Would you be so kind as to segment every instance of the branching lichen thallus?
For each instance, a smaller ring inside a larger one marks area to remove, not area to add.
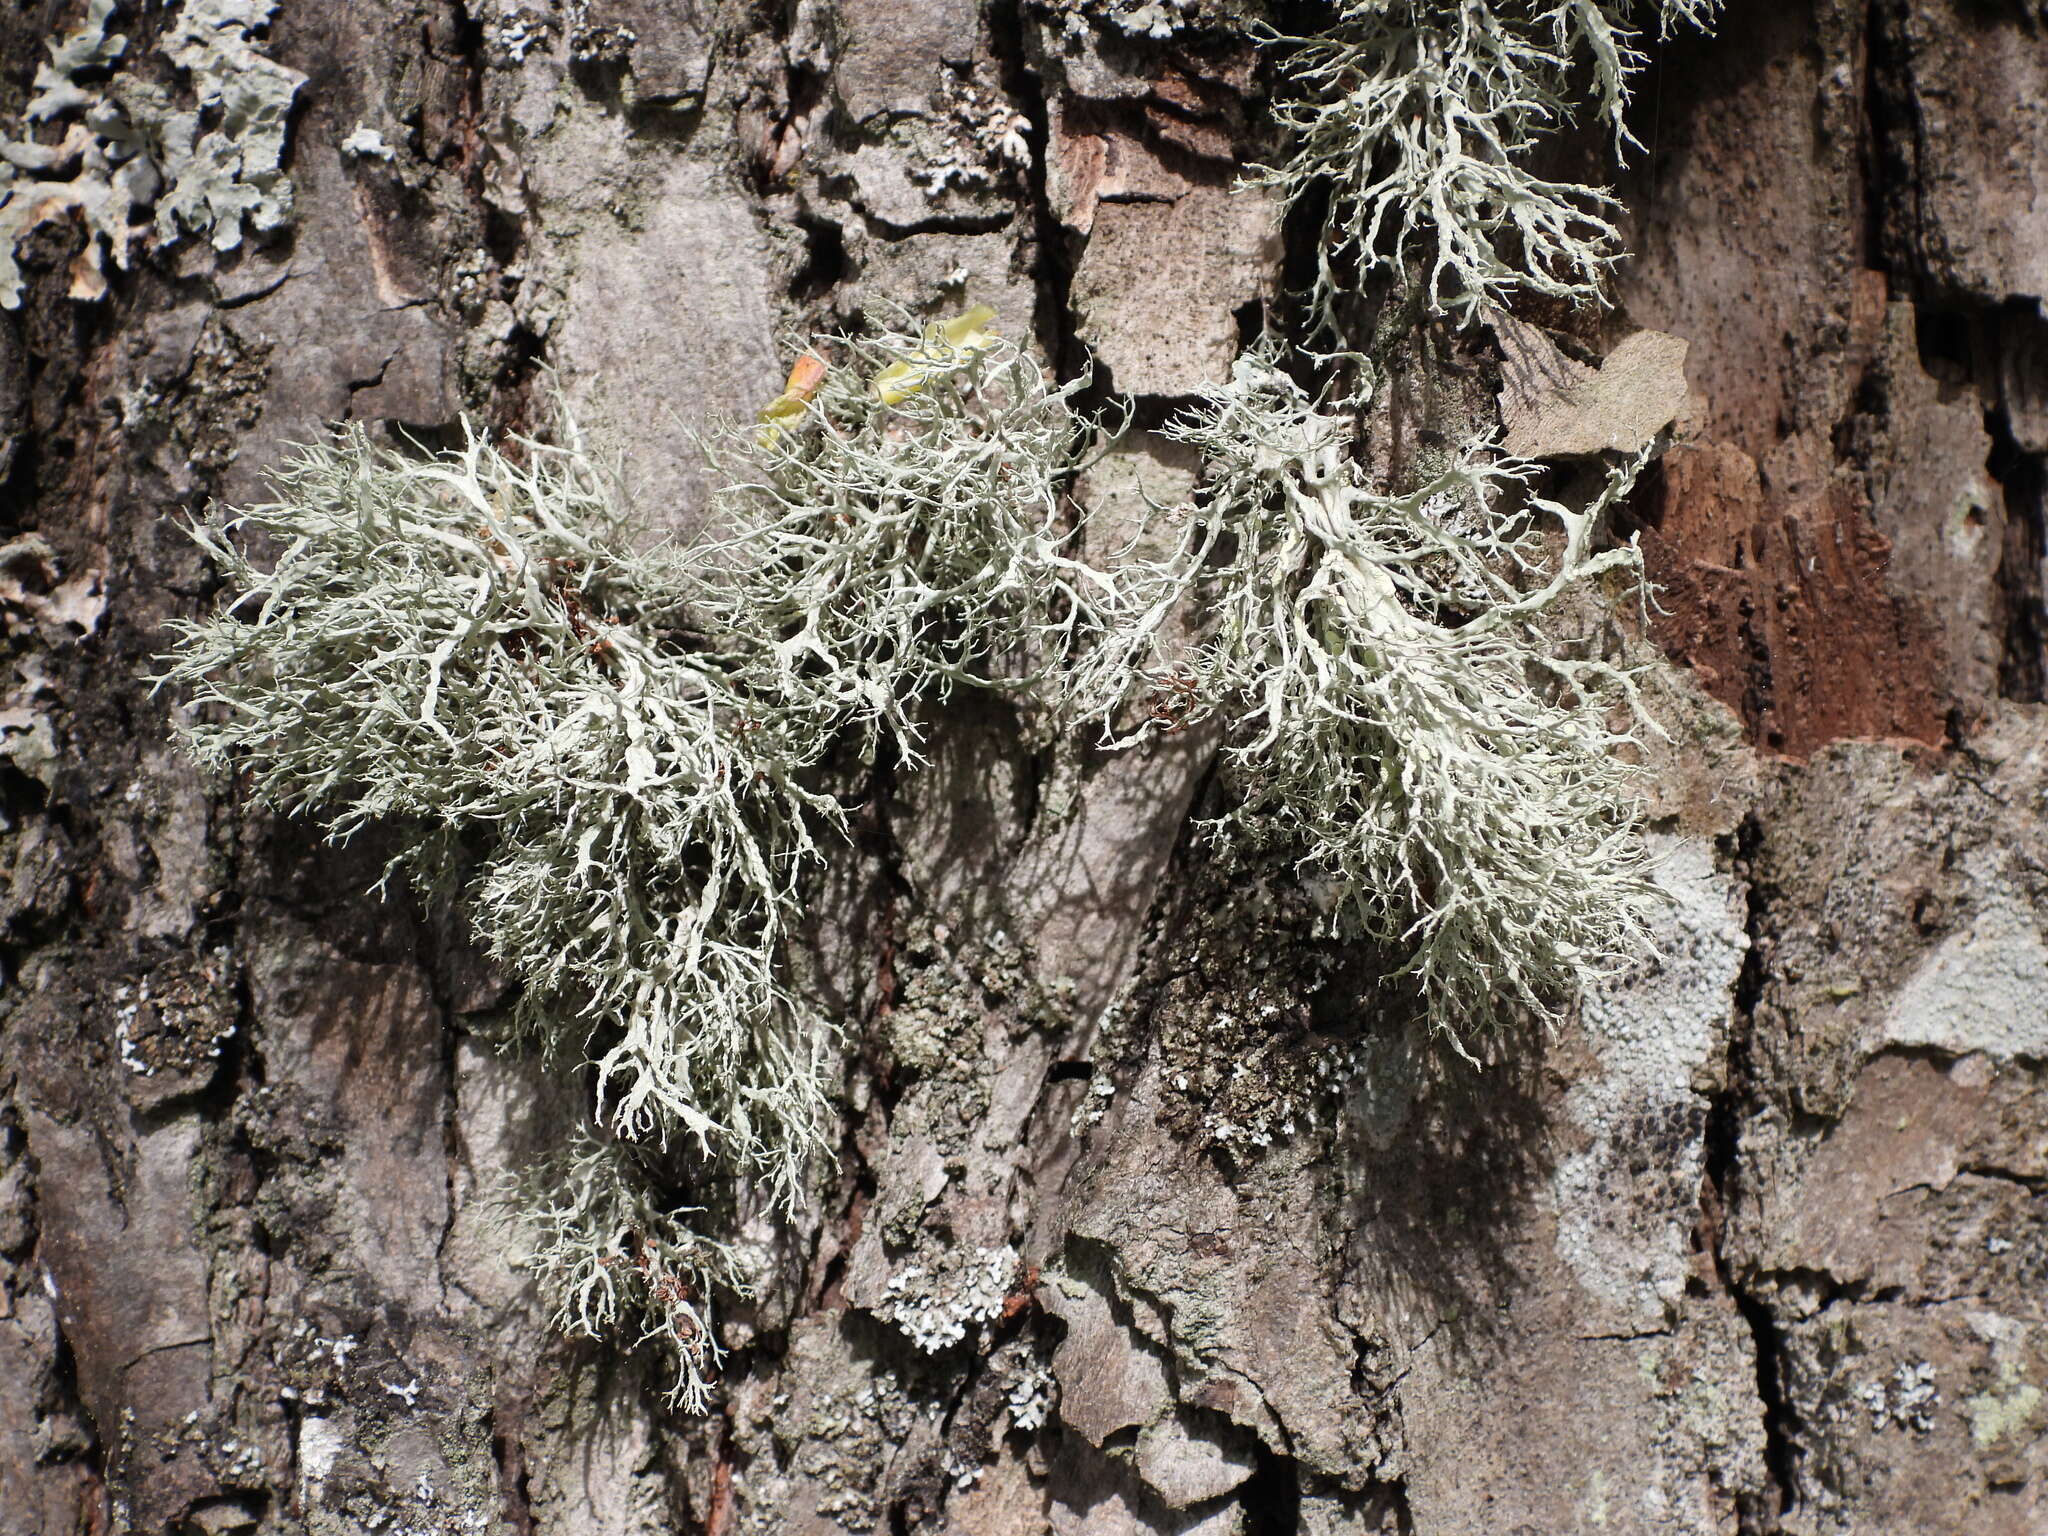
[[[182,734],[201,760],[242,773],[259,803],[318,821],[337,842],[379,822],[396,841],[390,864],[433,900],[458,900],[492,955],[520,984],[510,1035],[550,1061],[591,1069],[596,1123],[528,1183],[540,1240],[534,1263],[563,1327],[595,1335],[633,1329],[670,1347],[680,1401],[701,1408],[719,1350],[708,1298],[746,1287],[755,1265],[729,1241],[741,1206],[793,1212],[827,1153],[826,1112],[838,1064],[838,1028],[789,982],[788,945],[803,916],[807,877],[844,825],[820,768],[840,744],[891,734],[914,765],[925,707],[961,685],[1019,690],[1051,672],[1099,617],[1108,581],[1070,555],[1062,488],[1091,432],[1060,388],[976,311],[949,326],[846,344],[838,369],[809,358],[759,428],[724,433],[723,532],[697,547],[640,546],[617,484],[564,416],[553,440],[469,438],[457,452],[425,459],[374,443],[359,426],[301,451],[274,474],[276,500],[196,527],[229,592],[215,615],[183,624],[162,680],[186,690]],[[688,1153],[706,1210],[695,1223],[660,1194],[649,1163],[675,1147]]]
[[[1378,490],[1356,452],[1352,407],[1319,404],[1265,351],[1239,358],[1230,379],[1164,430],[1201,454],[1204,484],[1179,556],[1125,574],[1132,622],[1114,629],[1074,672],[1078,708],[1129,722],[1111,736],[1126,741],[1211,718],[1222,725],[1229,798],[1206,826],[1212,839],[1285,849],[1326,905],[1330,929],[1388,947],[1433,1030],[1468,1049],[1493,1040],[1516,1017],[1552,1018],[1584,985],[1623,968],[1644,953],[1650,899],[1630,757],[1642,720],[1630,674],[1599,655],[1594,633],[1570,633],[1575,595],[1608,578],[1634,589],[1641,563],[1633,543],[1598,547],[1600,521],[1633,481],[1641,460],[1615,468],[1591,505],[1579,510],[1537,494],[1538,465],[1502,459],[1476,439],[1407,491]],[[1190,608],[1204,615],[1191,640],[1177,626]]]

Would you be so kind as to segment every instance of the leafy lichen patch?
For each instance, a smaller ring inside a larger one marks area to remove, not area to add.
[[[52,42],[16,137],[0,137],[0,307],[17,308],[23,295],[16,250],[33,229],[72,215],[85,225],[85,244],[71,263],[70,297],[94,300],[105,291],[104,259],[127,269],[136,244],[152,233],[165,246],[193,234],[228,252],[242,243],[244,227],[261,234],[283,226],[291,215],[291,184],[282,167],[292,102],[305,77],[263,54],[258,37],[276,10],[276,0],[185,0],[160,45],[184,85],[180,94],[125,68],[132,61],[126,35],[110,31],[121,0],[91,0],[78,26]]]

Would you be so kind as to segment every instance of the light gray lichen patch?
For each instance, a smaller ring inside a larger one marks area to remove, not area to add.
[[[270,22],[277,0],[187,0],[162,49],[189,79],[195,102],[192,109],[168,112],[160,119],[161,165],[170,188],[159,201],[156,224],[160,239],[174,239],[178,230],[209,236],[216,250],[231,250],[240,243],[242,221],[260,233],[283,226],[291,212],[291,184],[282,171],[288,116],[295,93],[306,77],[259,53],[254,34]]]
[[[931,1265],[911,1265],[896,1272],[888,1282],[876,1314],[889,1322],[927,1354],[935,1354],[974,1335],[979,1338],[986,1326],[1001,1316],[1009,1287],[1019,1270],[1019,1257],[1014,1247],[1004,1246],[951,1252]]]
[[[83,224],[87,238],[70,265],[69,296],[90,301],[106,292],[105,260],[125,271],[138,244],[150,238],[165,246],[189,235],[205,236],[219,252],[237,248],[246,227],[258,233],[278,229],[290,218],[292,187],[282,168],[291,105],[304,76],[261,53],[258,35],[270,22],[277,0],[186,0],[159,45],[184,87],[170,89],[124,67],[134,59],[126,34],[111,31],[119,0],[91,0],[79,24],[52,42],[14,136],[0,136],[0,308],[19,308],[23,292],[17,250],[34,229],[71,217]]]
[[[2048,1057],[2048,943],[2044,943],[2039,916],[2022,897],[1998,894],[1966,926],[1948,937],[1907,980],[1894,999],[1883,1026],[1886,1044],[1930,1047],[1959,1054],[1980,1051],[1999,1059]]]
[[[1703,1164],[1706,1106],[1698,1082],[1721,1048],[1746,947],[1741,890],[1733,878],[1716,868],[1713,849],[1703,841],[1661,837],[1650,842],[1655,882],[1670,900],[1655,933],[1656,957],[1621,979],[1595,986],[1585,996],[1581,1019],[1600,1057],[1601,1070],[1572,1086],[1566,1112],[1589,1141],[1559,1164],[1550,1184],[1557,1209],[1559,1254],[1606,1313],[1602,1328],[1660,1328],[1678,1305],[1690,1267],[1689,1237]],[[1645,1145],[1654,1148],[1660,1172],[1653,1180],[1632,1174],[1629,1164]]]
[[[1034,1357],[1021,1371],[1009,1387],[1005,1400],[1011,1428],[1026,1433],[1034,1433],[1045,1424],[1052,1413],[1057,1399],[1057,1383],[1049,1363]]]
[[[1078,43],[1086,38],[1091,26],[1127,38],[1168,39],[1181,32],[1227,30],[1243,24],[1252,8],[1227,0],[1049,0],[1041,8],[1059,21],[1066,42]]]
[[[2043,1390],[2024,1379],[2012,1361],[2007,1361],[2001,1366],[1997,1380],[1991,1388],[1970,1398],[1965,1405],[1974,1444],[1981,1450],[1988,1450],[2004,1439],[2017,1439],[2037,1421],[2044,1398]]]
[[[916,1440],[936,1437],[942,1415],[938,1406],[914,1395],[893,1371],[884,1369],[857,1385],[849,1383],[814,1398],[810,1413],[796,1435],[793,1469],[807,1486],[816,1514],[829,1517],[848,1532],[873,1530],[884,1521],[885,1507],[880,1488],[881,1475],[892,1453]]]
[[[155,169],[102,89],[82,84],[77,77],[110,70],[126,50],[126,36],[106,34],[115,0],[93,0],[81,25],[50,44],[50,60],[38,70],[17,137],[0,140],[0,307],[17,308],[21,298],[21,278],[14,251],[33,229],[73,214],[87,226],[87,243],[73,263],[70,290],[73,297],[90,298],[104,290],[100,251],[104,244],[118,266],[126,268],[135,234],[134,214],[154,197],[160,183]],[[34,136],[39,127],[54,132],[61,124],[62,136],[51,143]]]
[[[2026,1323],[1989,1311],[1972,1311],[1967,1318],[1972,1332],[1989,1346],[1991,1379],[1961,1404],[1974,1448],[1981,1454],[1995,1452],[2004,1441],[2006,1449],[2017,1448],[2036,1438],[2041,1432],[2048,1396],[2031,1378],[2033,1330]]]
[[[1027,171],[1032,163],[1028,119],[998,95],[984,89],[960,72],[948,70],[944,77],[938,100],[941,119],[951,131],[951,142],[937,146],[908,172],[911,180],[924,187],[929,198],[937,199],[951,187],[980,191],[990,189],[1006,176]]]
[[[1933,1412],[1941,1403],[1933,1365],[1926,1361],[1898,1365],[1890,1377],[1865,1382],[1855,1390],[1857,1399],[1869,1411],[1873,1432],[1893,1425],[1924,1435],[1933,1429]]]
[[[546,44],[560,23],[550,10],[521,3],[517,0],[497,0],[496,4],[481,13],[487,59],[496,67],[511,69],[522,65],[530,51]]]

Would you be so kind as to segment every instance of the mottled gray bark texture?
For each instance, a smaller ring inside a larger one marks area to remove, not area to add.
[[[494,1188],[584,1114],[586,1087],[486,1044],[505,989],[449,914],[370,897],[379,848],[329,849],[197,775],[170,745],[170,705],[138,681],[165,622],[212,597],[180,518],[212,497],[253,498],[282,445],[347,418],[442,441],[465,412],[496,428],[528,422],[545,369],[628,456],[648,527],[692,528],[705,502],[690,426],[776,393],[782,330],[988,301],[1058,369],[1138,393],[1141,425],[1215,378],[1306,255],[1268,203],[1229,192],[1237,163],[1267,151],[1260,70],[1219,9],[1161,6],[1135,37],[1086,0],[284,0],[265,48],[305,78],[290,125],[291,225],[226,254],[201,241],[142,257],[96,301],[66,296],[81,228],[58,218],[23,243],[24,305],[1,315],[0,692],[0,1533],[972,1533],[976,1535],[2041,1532],[2048,1529],[2048,717],[2044,712],[2043,515],[2048,469],[2048,23],[2021,0],[1732,3],[1715,39],[1661,47],[1637,103],[1642,152],[1621,178],[1636,251],[1605,317],[1540,312],[1409,353],[1382,409],[1414,441],[1497,414],[1533,453],[1625,448],[1677,416],[1678,439],[1634,503],[1662,606],[1612,623],[1670,737],[1654,754],[1662,958],[1481,1071],[1458,1065],[1381,1007],[1375,958],[1321,946],[1286,871],[1226,873],[1186,835],[1215,744],[1193,733],[1115,760],[1031,742],[999,708],[957,708],[936,721],[930,769],[876,782],[817,922],[818,975],[850,1037],[840,1166],[758,1305],[731,1309],[723,1407],[704,1421],[665,1412],[649,1365],[549,1334]],[[1194,466],[1140,437],[1091,470],[1082,492],[1107,522],[1186,493]],[[995,1324],[931,1355],[894,1324],[991,1262],[1012,1289]],[[15,124],[45,42],[83,6],[34,0],[0,14],[0,109]],[[140,59],[163,12],[126,8]]]

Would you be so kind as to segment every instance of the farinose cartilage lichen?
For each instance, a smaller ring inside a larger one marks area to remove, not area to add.
[[[1458,1042],[1480,1041],[1521,1011],[1547,1018],[1582,985],[1640,955],[1649,893],[1622,750],[1632,741],[1632,682],[1604,660],[1572,656],[1542,627],[1568,593],[1607,572],[1639,576],[1634,546],[1595,551],[1591,541],[1600,515],[1633,479],[1633,466],[1616,473],[1595,505],[1577,512],[1530,492],[1531,465],[1486,460],[1476,444],[1448,469],[1405,495],[1374,491],[1351,453],[1351,422],[1321,408],[1264,353],[1241,357],[1230,381],[1166,431],[1203,454],[1206,498],[1178,573],[1151,572],[1164,592],[1200,593],[1209,613],[1200,641],[1178,657],[1157,653],[1167,602],[1107,652],[1117,660],[1087,683],[1097,709],[1120,702],[1120,680],[1152,648],[1153,707],[1145,729],[1221,716],[1227,725],[1224,761],[1236,799],[1209,827],[1215,837],[1276,843],[1295,852],[1304,875],[1326,887],[1336,931],[1373,938],[1401,955],[1431,1025]]]
[[[735,533],[724,547],[735,576],[709,599],[721,632],[752,637],[756,689],[832,731],[845,724],[889,734],[914,763],[920,729],[910,711],[961,686],[1019,690],[1042,678],[1057,692],[1056,668],[1081,642],[1104,628],[1120,594],[1108,578],[1066,551],[1073,530],[1060,497],[1096,430],[1071,407],[1085,380],[1053,386],[1030,356],[985,328],[993,312],[978,309],[921,337],[890,333],[842,345],[846,362],[819,375],[804,398],[785,393],[764,415],[765,426],[725,459],[733,477],[719,500]]]
[[[619,1134],[658,1141],[681,1135],[715,1172],[750,1181],[786,1208],[818,1153],[832,1035],[783,985],[780,957],[816,826],[834,822],[836,805],[797,781],[814,745],[766,726],[741,732],[748,706],[726,676],[662,634],[691,583],[673,552],[633,553],[607,529],[617,515],[610,487],[581,451],[520,441],[521,463],[473,438],[461,453],[424,463],[372,446],[358,430],[289,462],[275,477],[280,500],[198,530],[236,596],[217,616],[186,625],[166,679],[190,690],[190,740],[202,758],[243,770],[261,801],[318,818],[336,840],[389,818],[405,838],[396,862],[426,891],[448,895],[461,837],[478,840],[478,863],[458,892],[491,950],[524,985],[516,1010],[521,1032],[549,1054],[595,1062],[600,1114]],[[242,552],[252,534],[281,551],[266,570]]]
[[[1717,0],[1656,0],[1639,8],[1622,0],[1542,0],[1531,6],[1507,6],[1491,0],[1343,0],[1325,33],[1300,39],[1265,30],[1259,40],[1281,53],[1281,69],[1295,94],[1280,96],[1274,114],[1294,140],[1290,157],[1251,178],[1293,201],[1319,191],[1329,198],[1311,304],[1320,325],[1334,326],[1337,302],[1357,276],[1384,269],[1418,285],[1428,310],[1469,320],[1518,289],[1576,302],[1597,301],[1607,269],[1620,257],[1615,200],[1600,188],[1537,176],[1526,164],[1536,144],[1574,116],[1574,90],[1589,82],[1593,109],[1622,146],[1629,142],[1623,119],[1633,75],[1643,62],[1631,18],[1640,8],[1653,12],[1661,28],[1710,25]]]
[[[825,1152],[822,1128],[839,1036],[786,982],[786,948],[821,839],[844,833],[839,804],[819,786],[836,747],[890,732],[915,762],[917,704],[958,685],[1021,687],[1064,654],[1111,584],[1065,554],[1060,488],[1084,433],[1068,397],[975,312],[951,327],[846,346],[838,370],[808,357],[761,429],[732,429],[723,454],[747,475],[724,496],[733,525],[720,543],[635,551],[615,489],[564,419],[560,443],[481,441],[425,461],[372,445],[359,428],[302,452],[274,475],[279,500],[196,529],[232,594],[216,616],[187,624],[163,679],[188,691],[188,740],[204,760],[243,771],[261,802],[318,819],[335,840],[388,821],[402,838],[393,865],[430,896],[455,898],[520,985],[514,1033],[553,1059],[593,1066],[598,1114],[612,1138],[680,1148],[737,1204],[791,1211]],[[547,1236],[537,1264],[562,1318],[587,1333],[709,1287],[740,1287],[728,1252],[670,1212],[663,1227],[617,1215],[599,1184],[627,1151],[591,1139],[570,1163],[575,1177],[537,1207]],[[647,1324],[679,1357],[679,1395],[698,1402],[717,1349],[705,1313],[689,1311],[683,1331]],[[628,1227],[654,1267],[636,1280],[619,1266]],[[251,543],[280,551],[265,569],[246,552]]]
[[[671,1400],[688,1413],[706,1412],[723,1353],[716,1334],[714,1307],[717,1294],[748,1291],[751,1271],[734,1250],[691,1226],[685,1218],[704,1213],[670,1208],[655,1196],[632,1151],[587,1126],[577,1126],[565,1150],[525,1170],[517,1191],[521,1213],[534,1232],[534,1248],[529,1262],[556,1328],[579,1337],[657,1345],[673,1365]]]

